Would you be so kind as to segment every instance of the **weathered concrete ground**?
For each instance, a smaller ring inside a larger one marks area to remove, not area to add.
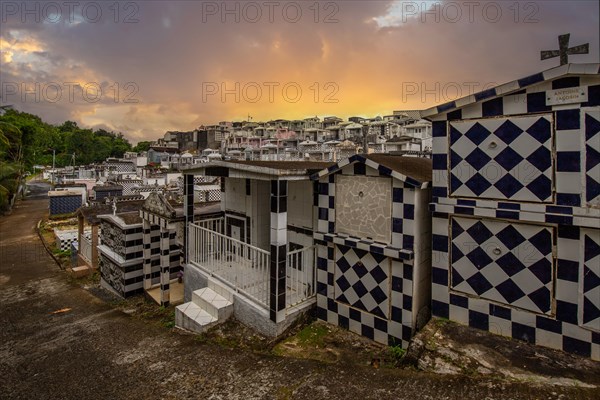
[[[442,375],[401,368],[380,368],[343,362],[331,363],[314,360],[279,357],[184,334],[124,312],[68,280],[44,251],[35,233],[35,225],[47,209],[47,198],[39,198],[22,201],[12,215],[0,218],[0,384],[0,399],[278,399],[342,399],[353,398],[376,399],[597,399],[600,392],[594,387],[575,386],[571,387],[532,382],[508,382],[493,376]]]
[[[507,338],[470,328],[444,320],[433,319],[413,340],[404,361],[417,367],[422,370],[442,374],[464,374],[470,376],[490,376],[507,381],[520,381],[540,385],[553,385],[594,388],[600,388],[600,363],[589,359]]]

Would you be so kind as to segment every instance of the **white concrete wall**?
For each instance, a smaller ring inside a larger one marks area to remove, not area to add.
[[[288,184],[288,202],[287,207],[288,221],[288,225],[309,229],[313,229],[313,211],[313,185],[311,181],[290,181]]]
[[[416,329],[420,329],[429,319],[431,311],[430,309],[431,299],[431,273],[432,262],[431,255],[432,225],[431,214],[429,210],[429,203],[431,199],[431,188],[415,190],[415,220],[414,233],[415,237],[414,246],[413,293],[413,325]]]
[[[143,167],[147,165],[148,163],[148,158],[145,156],[137,156],[135,159],[136,166],[139,167]]]
[[[313,245],[313,237],[311,236],[289,230],[288,231],[287,235],[288,245],[290,242],[295,243],[301,245],[304,247],[309,247]]]
[[[246,197],[245,179],[231,178],[225,178],[225,197],[224,204],[226,210],[231,211],[242,213],[246,215],[247,206],[246,201]]]
[[[251,192],[252,194],[251,199],[252,203],[251,208],[251,243],[259,248],[267,250],[270,249],[270,182],[266,181],[252,181]]]
[[[156,178],[146,178],[144,184],[147,185],[151,185],[156,184],[160,186],[163,185],[165,185],[165,178],[163,177],[158,177]]]
[[[166,180],[166,182],[167,184],[172,183],[177,183],[177,181],[180,177],[184,176],[180,173],[167,173]]]

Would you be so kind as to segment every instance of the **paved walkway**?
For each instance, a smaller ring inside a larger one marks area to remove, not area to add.
[[[198,342],[194,337],[142,322],[112,308],[82,288],[71,284],[43,250],[35,233],[35,225],[47,210],[47,199],[41,197],[22,201],[10,216],[0,218],[0,399],[15,399],[272,399],[448,399],[595,399],[599,392],[589,389],[502,383],[492,378],[480,379],[441,376],[408,370],[361,368],[260,355]]]

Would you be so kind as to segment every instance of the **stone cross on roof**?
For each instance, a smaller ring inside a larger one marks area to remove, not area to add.
[[[578,54],[589,54],[589,43],[584,44],[576,46],[569,48],[569,44],[570,34],[564,34],[559,36],[559,50],[541,51],[541,60],[544,60],[556,57],[560,57],[560,65],[564,65],[568,63],[568,56]]]

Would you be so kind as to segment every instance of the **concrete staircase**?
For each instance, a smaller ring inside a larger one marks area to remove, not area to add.
[[[192,301],[177,306],[175,311],[176,325],[178,328],[198,333],[204,332],[215,325],[223,322],[229,318],[233,312],[233,296],[231,292],[214,281],[210,280],[207,287],[197,290],[192,293]]]
[[[67,269],[67,270],[73,277],[78,279],[84,277],[89,276],[92,271],[90,267],[86,265],[81,265],[83,266],[79,266]]]

